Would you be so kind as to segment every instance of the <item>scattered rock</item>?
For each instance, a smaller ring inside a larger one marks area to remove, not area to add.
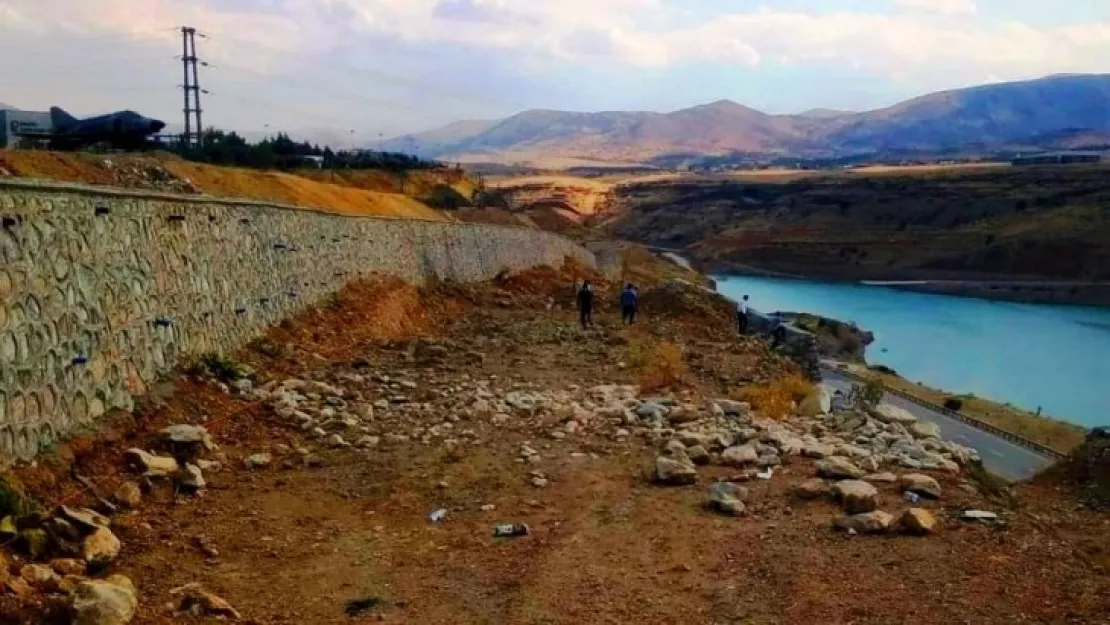
[[[823,386],[819,386],[812,391],[803,400],[798,409],[799,413],[805,417],[813,418],[831,412],[831,405],[832,397],[828,390]]]
[[[821,498],[829,495],[831,491],[828,483],[821,479],[817,478],[812,478],[804,481],[796,486],[793,491],[794,495],[799,498],[805,500],[811,500]]]
[[[900,520],[900,524],[904,530],[910,533],[921,534],[929,534],[934,532],[937,524],[937,521],[933,514],[927,510],[920,508],[909,508],[902,516]]]
[[[918,495],[932,499],[940,499],[942,491],[938,481],[928,475],[918,474],[907,474],[902,476],[900,481],[902,490],[914,493]]]
[[[104,580],[88,580],[80,582],[74,590],[72,608],[74,625],[124,625],[130,622],[134,615],[138,605],[137,592],[132,582],[126,576],[114,575]]]
[[[697,477],[697,471],[692,463],[666,456],[658,456],[655,462],[654,480],[657,484],[676,486],[695,484]]]
[[[140,487],[137,483],[130,481],[126,481],[119,486],[113,495],[116,502],[128,508],[135,509],[140,505],[142,499],[142,495]]]
[[[697,409],[690,406],[683,406],[673,409],[667,416],[668,421],[673,424],[682,424],[695,422],[701,418],[701,415]]]
[[[216,449],[216,447],[209,433],[205,427],[197,425],[179,424],[169,426],[161,431],[161,436],[163,440],[172,445],[194,445],[210,451]]]
[[[87,567],[86,562],[76,559],[54,559],[50,564],[54,571],[63,576],[80,575],[84,575]]]
[[[124,455],[125,460],[130,467],[148,477],[170,477],[178,470],[178,463],[174,458],[170,457],[157,456],[136,448],[132,448],[126,451]]]
[[[915,437],[921,439],[938,439],[942,436],[940,428],[937,424],[929,422],[921,422],[919,421],[909,426],[910,433]]]
[[[870,413],[874,418],[885,423],[895,423],[903,425],[909,425],[917,422],[917,418],[913,414],[906,410],[888,403],[881,403],[874,409]]]
[[[108,527],[111,523],[109,518],[92,510],[82,508],[80,509],[70,508],[63,505],[58,508],[56,516],[63,518],[86,532],[95,530],[102,527]]]
[[[846,512],[850,514],[860,514],[874,511],[877,507],[877,500],[878,492],[876,488],[867,482],[856,480],[845,480],[836,483],[832,489],[833,495],[842,502]]]
[[[834,479],[850,479],[857,480],[864,477],[867,473],[845,458],[837,456],[820,461],[816,463],[817,472],[819,476]]]
[[[999,518],[997,514],[992,512],[980,510],[967,510],[962,513],[961,518],[963,520],[980,522],[988,524],[998,522]]]
[[[721,456],[721,461],[723,465],[736,468],[757,464],[759,460],[759,455],[755,447],[749,444],[749,445],[736,446],[730,447],[723,452]]]
[[[102,566],[114,560],[119,554],[121,544],[118,538],[106,527],[98,527],[84,539],[81,550],[83,559],[93,566]]]
[[[248,456],[244,460],[244,464],[247,469],[263,468],[269,466],[272,462],[273,459],[271,454],[267,453],[259,453]]]
[[[188,462],[176,475],[175,479],[179,488],[187,492],[195,492],[206,487],[206,483],[202,472],[199,467]]]
[[[742,486],[726,482],[717,482],[710,487],[709,502],[709,507],[724,514],[732,516],[743,516],[745,509],[744,501],[748,498],[748,490]]]
[[[340,448],[349,447],[350,445],[345,441],[341,435],[336,433],[337,434],[331,434],[327,439],[327,444],[331,447],[336,448]]]
[[[851,532],[863,534],[874,534],[886,532],[891,526],[894,520],[893,516],[881,510],[876,510],[871,512],[838,518],[834,523],[835,527]]]
[[[20,576],[31,586],[43,592],[58,592],[62,581],[61,577],[49,566],[41,564],[29,564],[22,567],[20,571]]]
[[[530,481],[533,487],[540,488],[544,488],[548,486],[549,482],[546,477],[533,475]]]
[[[36,528],[22,530],[19,534],[20,538],[23,542],[32,558],[37,559],[45,554],[50,542],[50,538],[46,531]]]
[[[894,483],[898,482],[898,478],[895,474],[887,472],[881,473],[868,475],[863,478],[865,481],[875,483]]]
[[[807,443],[802,446],[801,455],[808,458],[819,459],[823,459],[833,455],[834,449],[832,446],[816,443]]]
[[[198,583],[193,583],[169,591],[171,595],[183,595],[178,607],[179,611],[198,616],[220,616],[238,620],[242,616],[224,599],[207,591]]]
[[[696,465],[706,465],[710,463],[710,456],[707,450],[702,445],[696,445],[686,449],[686,453],[690,460]]]

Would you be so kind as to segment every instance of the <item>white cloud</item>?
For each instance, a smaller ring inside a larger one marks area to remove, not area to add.
[[[970,16],[978,13],[978,6],[974,0],[896,0],[897,5],[906,9],[918,11],[935,13],[950,16]]]

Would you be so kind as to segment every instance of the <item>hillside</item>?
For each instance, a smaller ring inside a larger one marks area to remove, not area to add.
[[[322,172],[312,172],[308,177],[297,174],[218,166],[190,162],[168,155],[101,155],[14,150],[0,152],[0,176],[11,176],[183,193],[201,193],[219,197],[244,198],[297,206],[344,214],[373,215],[439,220],[448,218],[406,194],[397,193],[386,176],[377,172],[353,172],[347,175],[358,184],[324,182]],[[411,187],[421,192],[435,184],[438,175],[435,171],[411,174],[419,182]],[[456,172],[442,172],[448,184],[463,185]]]
[[[1110,281],[1110,194],[1106,186],[1106,167],[1075,167],[959,169],[907,172],[828,173],[793,179],[707,178],[619,185],[610,213],[592,223],[615,236],[660,246],[683,249],[687,255],[712,271],[757,271],[837,279],[912,280],[927,279],[1061,281]],[[1008,298],[1110,304],[1110,288],[1069,286],[1064,292],[1017,288],[1018,293],[995,293]]]
[[[966,149],[1000,149],[1056,146],[1038,139],[1065,131],[1110,132],[1110,75],[1061,75],[1030,81],[986,85],[925,95],[884,109],[854,113],[817,108],[798,115],[770,115],[727,100],[668,113],[615,111],[595,113],[529,110],[497,122],[465,122],[427,133],[409,135],[385,142],[387,148],[414,151],[424,156],[500,162],[543,162],[557,157],[644,163],[669,155],[727,155],[733,153],[822,157],[909,151],[939,152]]]

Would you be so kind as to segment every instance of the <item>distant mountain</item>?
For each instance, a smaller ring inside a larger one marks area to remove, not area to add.
[[[395,138],[381,144],[387,149],[416,153],[426,157],[483,159],[495,162],[523,161],[543,156],[641,162],[672,155],[726,155],[734,153],[773,156],[840,156],[895,152],[928,152],[957,150],[970,147],[1003,149],[1015,146],[1026,148],[1038,137],[1057,137],[1062,133],[1093,136],[1110,131],[1110,75],[1057,75],[1036,80],[986,85],[925,95],[887,108],[859,113],[817,108],[798,115],[771,115],[725,100],[668,113],[616,111],[589,113],[542,110],[526,111],[503,120],[459,122],[433,131]]]

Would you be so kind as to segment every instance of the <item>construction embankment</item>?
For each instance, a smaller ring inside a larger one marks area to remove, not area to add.
[[[0,418],[0,465],[31,458],[74,430],[91,427],[111,409],[129,409],[154,381],[191,355],[232,350],[269,327],[332,294],[353,279],[372,273],[391,274],[419,284],[429,280],[482,281],[505,271],[561,263],[568,257],[594,267],[594,255],[568,240],[536,229],[428,220],[346,216],[250,201],[8,179],[0,181]]]

